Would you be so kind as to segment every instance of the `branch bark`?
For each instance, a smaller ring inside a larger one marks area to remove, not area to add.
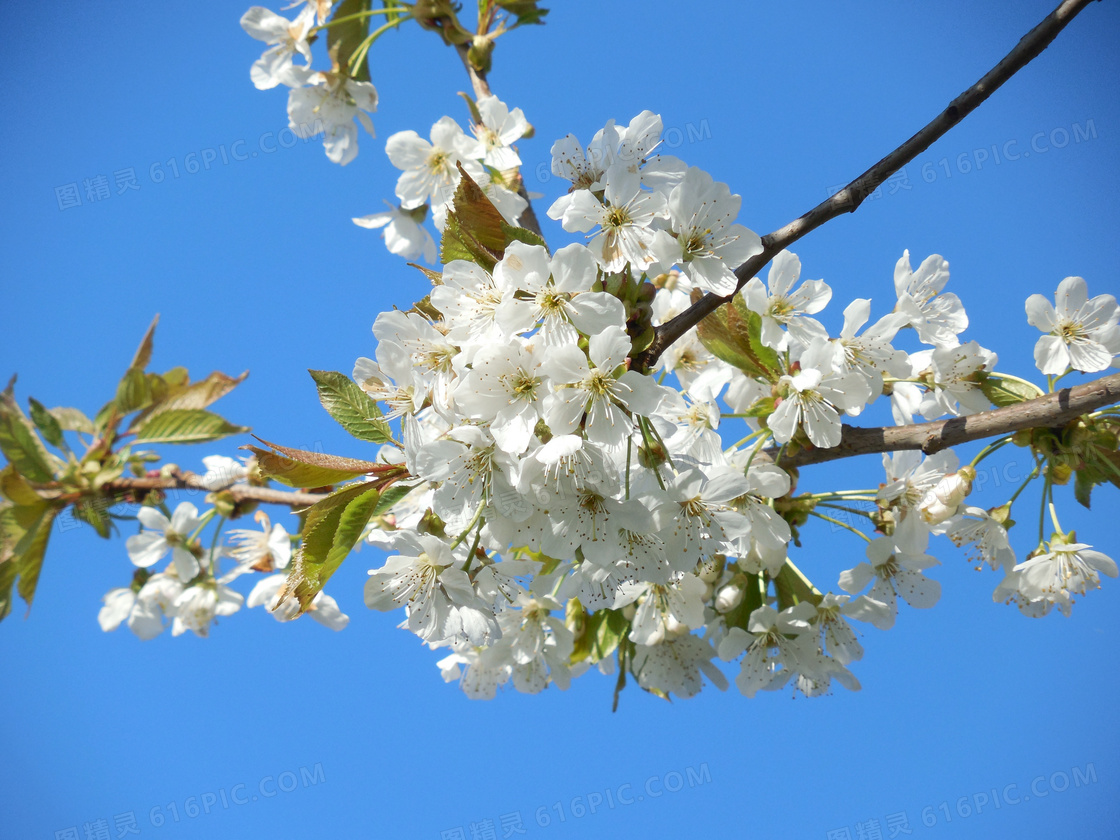
[[[182,472],[167,478],[122,478],[106,483],[101,489],[116,494],[138,491],[165,490],[204,490],[208,492],[217,492],[203,483],[201,476],[191,472]],[[229,492],[236,502],[256,501],[261,503],[285,505],[295,508],[309,507],[324,498],[327,494],[280,490],[243,484],[237,484],[221,489]]]
[[[950,103],[947,108],[909,139],[838,192],[797,219],[762,238],[763,251],[734,270],[738,280],[736,292],[781,251],[819,226],[844,213],[855,212],[865,199],[889,177],[912,160],[961,121],[1005,82],[1043,51],[1065,27],[1092,0],[1066,0],[1034,28],[990,71]],[[684,312],[657,328],[653,344],[634,360],[639,369],[651,369],[665,350],[706,316],[731,299],[734,294],[723,297],[709,293]]]
[[[467,72],[471,82],[474,95],[476,99],[491,95],[491,91],[487,79],[486,73],[480,71],[473,67],[469,59],[469,45],[465,44],[457,44],[455,48]]]
[[[1064,389],[1020,404],[966,416],[919,424],[871,428],[844,425],[840,445],[826,449],[802,449],[791,456],[783,457],[779,463],[784,467],[797,467],[860,455],[905,450],[921,450],[928,455],[952,446],[976,440],[1009,434],[1024,429],[1061,427],[1078,417],[1120,401],[1120,372],[1078,386]],[[779,452],[776,448],[760,452],[774,462]]]
[[[1012,406],[967,416],[920,424],[871,428],[867,427],[844,426],[840,445],[827,449],[803,449],[778,461],[782,467],[798,467],[862,455],[910,449],[932,454],[948,447],[976,440],[1010,434],[1023,429],[1061,427],[1078,417],[1120,401],[1120,372]],[[201,490],[216,492],[204,485],[201,476],[191,472],[181,472],[166,478],[122,478],[103,484],[102,493],[113,496],[156,490]],[[324,498],[326,494],[280,490],[243,484],[222,488],[237,502],[252,501],[298,508],[309,507]],[[761,451],[758,456],[775,463],[779,449],[773,448]]]

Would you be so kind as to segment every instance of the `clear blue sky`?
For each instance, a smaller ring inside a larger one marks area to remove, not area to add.
[[[971,571],[961,554],[940,544],[942,601],[932,612],[903,609],[892,632],[864,628],[863,691],[810,701],[777,691],[749,699],[707,687],[697,699],[669,704],[630,688],[611,715],[611,681],[594,674],[532,698],[509,691],[480,704],[441,682],[434,654],[361,602],[361,581],[383,559],[368,547],[346,563],[329,588],[353,621],[338,635],[306,620],[282,627],[258,609],[223,620],[209,639],[102,634],[95,621],[102,595],[132,574],[122,539],[104,543],[83,527],[54,534],[31,617],[18,609],[0,628],[0,839],[43,840],[105,820],[112,838],[131,812],[143,839],[309,836],[437,838],[460,827],[468,838],[518,812],[530,839],[724,835],[805,840],[890,833],[888,816],[904,814],[912,837],[1115,837],[1120,821],[1120,732],[1116,712],[1120,587],[1114,580],[1075,605],[1074,616],[1029,620],[990,599],[996,576]],[[1,73],[6,104],[0,168],[6,210],[0,232],[0,373],[19,372],[18,396],[95,411],[109,396],[152,314],[162,313],[153,367],[252,374],[218,409],[270,440],[364,457],[372,452],[343,434],[321,410],[306,368],[348,370],[375,347],[369,328],[379,311],[420,298],[425,281],[349,218],[381,210],[396,181],[382,145],[392,132],[466,114],[455,92],[468,86],[453,52],[415,28],[379,42],[370,67],[381,98],[376,140],[363,136],[358,160],[343,169],[328,162],[318,141],[276,146],[286,122],[284,92],[254,90],[248,72],[261,47],[237,26],[244,6],[206,1],[185,5],[87,0],[38,8],[5,2],[0,17],[11,37]],[[624,121],[645,108],[661,113],[677,153],[744,196],[741,222],[764,234],[804,212],[901,142],[997,61],[1050,7],[1052,1],[907,3],[557,3],[546,24],[500,40],[491,81],[498,96],[524,110],[538,134],[519,145],[540,215],[562,188],[546,174],[552,140],[570,131],[585,140],[610,117]],[[906,170],[910,187],[868,202],[795,245],[807,277],[826,279],[835,292],[824,322],[836,331],[847,300],[871,296],[877,315],[893,305],[892,268],[900,253],[945,255],[972,322],[967,334],[999,353],[1001,369],[1030,375],[1036,331],[1025,322],[1024,299],[1074,274],[1086,277],[1091,293],[1118,292],[1120,8],[1093,3],[1040,58]],[[1113,557],[1120,557],[1117,493],[1098,491],[1092,515],[1078,510],[1067,487],[1060,495],[1065,525]],[[793,558],[825,582],[863,558],[855,536],[813,528]],[[877,458],[804,473],[803,487],[874,486],[882,479]],[[1010,452],[977,495],[985,506],[1006,500],[1008,477],[1025,474],[1026,457]],[[111,197],[60,210],[56,188],[105,175]],[[210,451],[237,454],[236,441],[166,454],[191,469]],[[132,168],[139,188],[118,195],[113,173]],[[209,169],[188,173],[187,155],[215,150]],[[595,814],[573,815],[573,798],[596,802]],[[221,161],[238,140],[248,159]],[[191,797],[210,812],[188,818]],[[547,230],[554,245],[568,241],[556,225]]]

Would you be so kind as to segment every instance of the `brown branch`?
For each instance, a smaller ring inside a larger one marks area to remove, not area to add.
[[[1043,51],[1061,31],[1091,0],[1067,0],[1033,29],[989,72],[950,103],[948,107],[917,133],[838,192],[797,219],[762,238],[763,251],[734,270],[738,280],[736,292],[779,252],[824,223],[846,212],[854,212],[870,194],[892,175],[959,123],[1005,82]],[[706,316],[730,300],[734,293],[725,297],[709,293],[681,314],[658,327],[652,345],[634,361],[643,369],[651,369],[665,350]]]
[[[797,467],[860,455],[905,450],[920,450],[929,455],[951,446],[991,437],[1006,435],[1024,429],[1061,427],[1078,417],[1120,401],[1120,372],[1015,405],[966,416],[926,423],[874,428],[843,426],[840,445],[825,449],[812,448],[799,450],[791,456],[783,457],[780,462],[783,467]],[[777,455],[778,449],[768,449],[761,452],[772,461]]]
[[[101,490],[116,493],[126,493],[136,491],[167,490],[205,490],[209,492],[219,492],[203,484],[202,477],[190,472],[182,472],[170,477],[159,477],[121,478],[104,484]],[[243,484],[237,484],[221,489],[229,493],[235,502],[245,502],[252,501],[269,504],[286,505],[295,508],[309,507],[325,497],[325,494],[280,490]]]
[[[476,69],[471,63],[469,59],[470,44],[457,44],[455,48],[467,72],[471,82],[473,91],[476,99],[486,96],[492,95],[487,79],[487,73]]]

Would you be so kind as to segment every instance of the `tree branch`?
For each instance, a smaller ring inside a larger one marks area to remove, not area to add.
[[[948,107],[917,133],[838,192],[797,219],[762,238],[763,251],[734,270],[738,280],[736,292],[778,253],[822,224],[846,212],[854,212],[868,196],[891,175],[912,160],[961,121],[1005,82],[1043,51],[1063,29],[1092,0],[1067,0],[1033,29],[989,72],[950,103]],[[651,369],[665,350],[706,316],[731,299],[734,294],[723,297],[709,293],[681,314],[658,327],[652,345],[634,360],[639,369]]]
[[[455,48],[467,72],[471,82],[474,95],[476,99],[491,95],[491,91],[487,79],[487,74],[474,68],[469,59],[469,51],[470,45],[466,44],[456,44]]]
[[[1024,429],[1061,427],[1078,417],[1120,401],[1120,372],[1015,405],[966,416],[919,424],[872,428],[843,426],[840,445],[828,449],[807,448],[781,459],[780,466],[797,467],[860,455],[905,450],[921,450],[928,455],[954,445],[1015,432]],[[758,454],[774,461],[779,451],[773,447]]]
[[[203,484],[201,476],[191,472],[181,472],[169,478],[122,478],[108,482],[102,486],[102,490],[118,494],[138,491],[195,489],[211,492],[221,492]],[[239,484],[219,489],[230,494],[235,502],[255,501],[260,503],[286,505],[295,508],[309,507],[324,498],[326,494],[280,490],[243,484]]]

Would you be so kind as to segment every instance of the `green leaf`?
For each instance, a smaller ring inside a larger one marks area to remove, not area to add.
[[[292,568],[285,586],[285,592],[298,598],[302,612],[307,610],[314,598],[337,569],[360,537],[379,500],[379,492],[370,483],[359,483],[339,490],[309,508],[303,531],[303,541],[293,560]]]
[[[17,591],[30,608],[33,601],[54,519],[60,509],[56,506],[50,506],[45,509],[34,530],[30,530],[17,548],[17,556],[8,562],[16,563],[16,569],[19,576]]]
[[[76,408],[64,407],[57,407],[49,410],[51,414],[56,420],[63,431],[74,431],[92,435],[96,433],[94,423],[83,412]]]
[[[350,67],[350,61],[355,52],[368,35],[369,31],[371,16],[366,16],[330,26],[327,30],[328,52],[349,75],[358,80],[368,82],[370,78],[367,61],[356,67]],[[338,19],[368,11],[372,8],[370,0],[342,0],[334,12],[333,19]]]
[[[137,430],[136,443],[196,443],[213,441],[227,436],[248,432],[248,427],[233,425],[218,415],[201,409],[173,409],[153,416]]]
[[[166,393],[135,418],[131,425],[133,430],[140,428],[151,418],[167,411],[178,409],[204,409],[229,392],[247,377],[248,371],[237,377],[232,377],[220,372],[213,372],[206,379],[191,384],[185,368],[176,368],[159,378],[166,387]]]
[[[125,415],[137,410],[145,408],[152,404],[154,396],[150,377],[139,367],[130,367],[123,376],[118,386],[113,406],[118,415]]]
[[[471,118],[471,122],[476,125],[481,125],[483,121],[475,100],[467,93],[461,91],[457,94],[463,99],[467,106]]]
[[[348,377],[339,372],[311,370],[309,372],[316,384],[320,401],[329,414],[347,431],[358,439],[378,443],[389,441],[392,437],[390,428],[382,417],[376,402]]]
[[[159,320],[159,314],[155,315],[139,346],[129,367],[145,370],[150,361],[153,349],[154,337],[154,332]]]
[[[602,609],[592,614],[586,613],[581,605],[573,600],[569,605],[566,621],[577,637],[570,658],[572,664],[588,659],[592,664],[612,655],[630,629],[630,623],[620,610]],[[584,625],[580,633],[573,621]]]
[[[452,208],[448,214],[441,242],[441,260],[443,264],[459,259],[472,261],[490,272],[503,255],[506,242],[503,218],[478,185],[463,168],[461,164],[457,164],[462,177],[454,195]]]
[[[12,464],[7,464],[0,472],[0,495],[14,504],[23,506],[40,504],[43,500],[24,479]]]
[[[504,222],[502,224],[502,230],[505,237],[505,247],[514,241],[518,241],[547,248],[545,240],[538,234],[532,231],[522,227],[512,226]]]
[[[707,316],[697,326],[697,332],[701,342],[709,352],[753,378],[763,379],[773,383],[779,380],[782,370],[777,352],[761,343],[761,317],[747,308],[744,296],[740,293]],[[694,302],[702,296],[694,292]]]
[[[48,454],[33,426],[23,413],[14,397],[14,386],[16,379],[13,375],[7,387],[0,395],[0,450],[12,465],[28,480],[39,483],[47,483],[54,480],[54,471]]]
[[[992,404],[999,408],[1015,405],[1044,395],[1043,391],[1033,384],[1015,379],[1001,377],[997,374],[991,374],[984,377],[980,384],[980,389]]]
[[[414,489],[414,486],[410,486],[395,484],[381,491],[380,498],[373,512],[373,515],[379,515],[384,513],[390,509],[398,502]]]
[[[75,518],[90,525],[101,538],[108,539],[111,535],[111,521],[108,511],[108,501],[103,497],[94,497],[84,499],[74,504],[74,514]]]
[[[248,370],[235,378],[215,370],[204,379],[192,384],[184,381],[178,388],[173,388],[165,399],[153,409],[153,413],[161,413],[166,410],[181,409],[204,409],[231,391],[248,376]]]
[[[15,549],[26,533],[28,524],[35,521],[36,517],[40,515],[45,503],[40,501],[37,505],[15,505],[8,503],[0,503],[0,567],[6,566],[15,555]]]
[[[17,590],[30,608],[34,596],[53,522],[62,507],[39,500],[36,504],[15,506],[11,505],[0,506],[0,620],[11,611],[13,584],[19,579]]]
[[[30,412],[32,420],[47,442],[58,448],[64,448],[65,444],[61,427],[58,421],[43,405],[33,398],[29,398]]]
[[[588,632],[592,639],[589,656],[590,660],[595,663],[612,655],[617,648],[621,640],[630,631],[630,623],[620,611],[607,609],[599,611],[592,616],[588,622]]]
[[[257,438],[276,452],[271,452],[249,445],[241,447],[255,453],[261,473],[294,487],[319,487],[335,484],[374,472],[384,466],[372,462],[283,447]]]
[[[1085,467],[1076,471],[1075,476],[1074,489],[1075,499],[1086,508],[1090,509],[1091,495],[1092,491],[1096,484],[1101,483],[1101,477],[1097,471],[1089,467]]]
[[[433,270],[418,264],[409,262],[407,265],[417,269],[423,273],[433,285],[442,285],[443,281],[443,277],[441,272]]]
[[[539,0],[495,0],[495,4],[516,17],[515,26],[544,23],[543,18],[550,12],[538,6]]]
[[[414,312],[424,317],[433,323],[443,319],[442,313],[431,304],[431,296],[427,295],[415,304],[406,312]]]
[[[17,575],[17,570],[15,562],[4,562],[0,564],[0,622],[10,613],[13,599],[12,591]]]
[[[818,606],[823,600],[823,596],[791,560],[787,559],[774,581],[778,599],[778,607],[779,611],[796,605],[804,601],[809,601]]]
[[[773,397],[765,397],[757,400],[744,412],[744,416],[757,418],[770,416],[776,410],[776,399]]]

